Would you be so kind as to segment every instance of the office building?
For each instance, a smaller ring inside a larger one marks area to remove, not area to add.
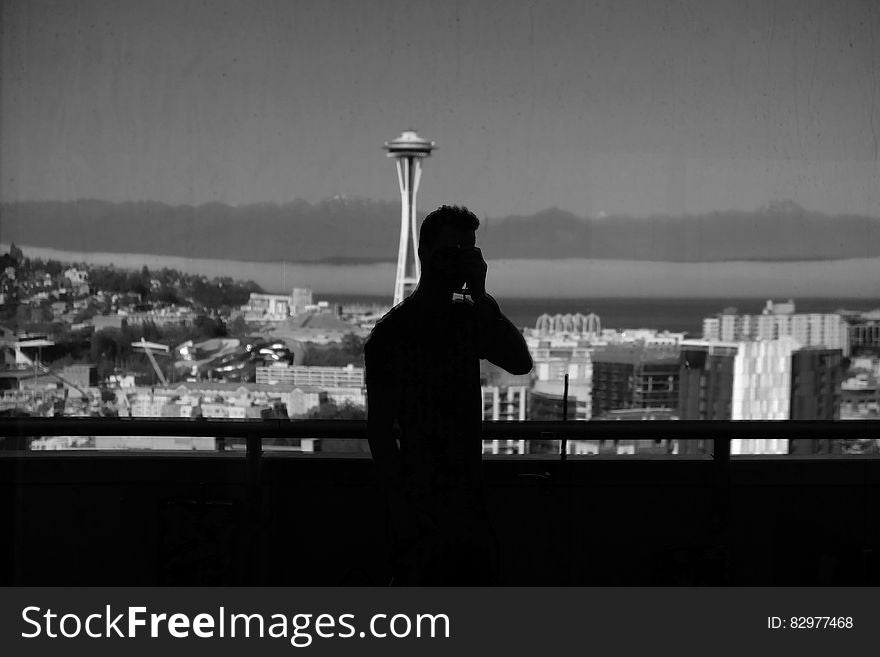
[[[245,312],[245,319],[252,321],[284,321],[291,317],[295,317],[314,310],[325,310],[330,306],[325,302],[321,302],[316,306],[313,302],[313,294],[311,288],[293,288],[290,295],[276,294],[250,293],[248,304],[241,309]]]
[[[801,345],[792,337],[784,337],[777,340],[771,340],[740,343],[734,363],[734,371],[731,420],[786,420],[790,418],[792,353],[799,349]],[[737,453],[732,446],[732,453]]]
[[[847,331],[850,349],[854,355],[871,355],[880,356],[880,309],[868,312],[849,312],[845,314],[847,322]]]
[[[842,351],[816,348],[807,348],[792,353],[792,372],[790,420],[839,420],[842,378],[843,374]]]
[[[591,350],[583,340],[543,339],[531,337],[526,339],[533,362],[533,371],[532,392],[546,395],[546,399],[557,398],[561,400],[564,392],[564,378],[567,373],[569,377],[568,397],[569,418],[575,420],[588,420],[591,416],[592,373]],[[542,398],[538,398],[536,409],[542,409]],[[544,410],[536,410],[542,416],[546,415]],[[530,414],[528,419],[538,419]],[[561,419],[560,415],[552,419]]]
[[[250,297],[247,305],[245,308],[245,318],[249,320],[280,321],[287,319],[290,315],[291,299],[289,295],[272,294],[250,293]]]
[[[483,421],[523,421],[527,419],[529,389],[526,385],[512,386],[485,385],[481,387],[483,399]],[[522,439],[495,439],[482,441],[483,454],[526,454],[526,441]]]
[[[813,348],[796,351],[792,356],[791,420],[840,420],[841,390],[843,370],[842,351]],[[836,446],[831,439],[797,439],[790,441],[789,452],[793,454],[834,454]]]
[[[682,345],[679,405],[679,414],[682,420],[753,420],[836,419],[839,415],[839,389],[842,372],[842,354],[840,350],[809,348],[803,350],[794,338],[784,337],[774,340],[743,342],[687,341]],[[787,440],[769,440],[758,437],[753,439],[731,440],[731,454],[787,454],[790,447]],[[809,448],[803,444],[796,448],[799,453]],[[685,454],[688,446],[683,444],[682,450]]]
[[[594,418],[610,411],[629,409],[675,409],[678,404],[679,352],[677,347],[655,347],[611,345],[597,348],[592,354],[592,398],[591,413]]]
[[[482,386],[483,404],[483,421],[523,421],[527,419],[527,408],[528,386]]]

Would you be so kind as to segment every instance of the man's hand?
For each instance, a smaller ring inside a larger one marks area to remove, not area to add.
[[[464,251],[461,257],[461,265],[465,273],[468,289],[468,293],[474,301],[477,301],[485,296],[486,292],[486,278],[488,266],[482,255],[481,249],[477,247],[473,247],[473,249]]]

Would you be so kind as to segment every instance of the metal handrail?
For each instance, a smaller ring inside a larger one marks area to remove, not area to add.
[[[770,437],[781,439],[880,439],[880,422],[865,420],[839,421],[691,421],[659,420],[655,421],[483,421],[482,439],[537,439],[546,437],[588,440],[654,439],[679,440],[718,439],[722,440]],[[367,438],[367,422],[359,420],[222,419],[218,420],[163,418],[85,418],[65,417],[55,418],[25,417],[21,418],[0,418],[0,436],[16,437],[76,435],[133,435],[215,437],[245,437],[255,435],[265,438]]]
[[[872,439],[880,436],[880,423],[865,420],[848,421],[683,421],[660,420],[647,422],[633,421],[484,421],[482,425],[482,440],[511,439],[560,440],[563,445],[569,440],[632,440],[649,438],[655,440],[713,440],[714,449],[711,456],[719,467],[719,472],[726,470],[730,461],[730,440],[772,436],[778,439]],[[22,418],[0,418],[0,436],[13,438],[11,450],[27,450],[26,438],[37,436],[90,436],[139,435],[232,438],[246,438],[248,460],[261,459],[263,438],[333,438],[368,439],[367,422],[358,420],[219,419],[139,418],[87,418],[65,417],[57,418],[26,417]],[[567,450],[563,447],[559,459],[565,460]]]

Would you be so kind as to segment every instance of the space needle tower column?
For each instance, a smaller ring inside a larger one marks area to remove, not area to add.
[[[401,201],[401,226],[396,276],[394,290],[393,305],[397,305],[412,292],[420,279],[420,263],[418,259],[418,240],[416,218],[416,199],[421,173],[421,159],[429,156],[436,147],[434,142],[423,139],[414,131],[408,130],[392,141],[386,142],[384,146],[388,157],[396,159]]]

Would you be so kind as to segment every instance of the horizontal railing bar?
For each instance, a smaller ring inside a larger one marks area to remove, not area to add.
[[[522,439],[537,440],[558,439],[605,440],[638,439],[675,440],[772,438],[779,439],[867,439],[880,438],[880,421],[661,421],[595,421],[591,422],[487,421],[483,423],[482,439]],[[266,438],[367,438],[367,422],[354,420],[208,420],[129,418],[32,418],[0,418],[0,436],[16,437],[43,436],[166,436],[244,438],[251,436]]]

